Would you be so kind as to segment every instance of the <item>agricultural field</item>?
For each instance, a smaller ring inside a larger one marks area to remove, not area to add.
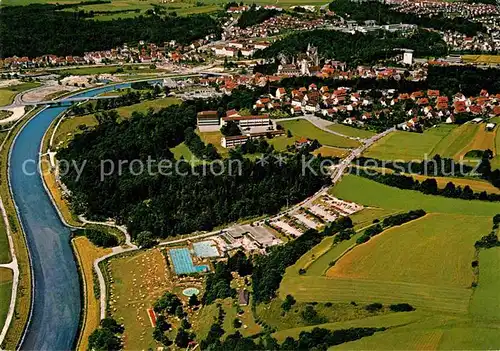
[[[433,150],[432,154],[438,154],[443,157],[452,158],[458,158],[461,153],[466,149],[468,145],[472,143],[476,135],[479,131],[481,125],[468,123],[462,125],[455,128],[438,143]]]
[[[471,302],[471,306],[470,310],[472,315],[488,319],[498,320],[500,315],[500,298],[498,293],[500,288],[500,282],[498,278],[498,274],[500,271],[500,247],[496,247],[490,249],[481,251],[479,257],[480,266],[479,271],[479,279],[478,286],[475,290]]]
[[[108,264],[108,268],[111,281],[110,288],[109,306],[111,314],[119,323],[123,323],[125,328],[124,337],[124,349],[140,350],[149,348],[156,349],[158,345],[152,338],[153,328],[150,323],[147,311],[162,294],[172,287],[162,252],[158,248],[110,259]]]
[[[356,176],[348,175],[332,191],[334,196],[359,203],[379,207],[366,209],[353,216],[354,228],[367,227],[375,219],[390,214],[389,209],[395,212],[421,208],[429,212],[425,217],[387,230],[360,246],[355,243],[362,231],[358,231],[351,239],[332,247],[333,237],[326,238],[287,269],[279,290],[280,299],[291,293],[298,302],[315,301],[319,303],[347,303],[353,301],[358,305],[379,302],[385,305],[393,303],[410,303],[417,311],[384,315],[319,325],[324,328],[333,329],[352,327],[385,326],[388,330],[359,340],[334,347],[343,349],[498,349],[500,333],[500,300],[498,293],[497,275],[500,268],[500,248],[481,250],[479,257],[479,282],[477,288],[471,288],[474,279],[471,263],[475,258],[474,242],[491,230],[492,216],[500,211],[500,205],[488,202],[455,200],[451,203],[443,200],[449,199],[389,187]],[[280,341],[313,327],[298,327],[279,331],[274,334]],[[299,274],[300,268],[305,269],[305,273]]]
[[[116,109],[120,116],[124,118],[130,118],[133,112],[146,113],[151,107],[155,112],[161,109],[175,104],[179,104],[181,101],[176,98],[169,97],[165,98],[151,100],[146,100],[134,105],[120,107]]]
[[[3,88],[0,88],[0,106],[5,106],[11,104],[13,101],[15,96],[19,93],[39,86],[40,85],[39,83],[31,82],[26,82],[28,83],[23,83]]]
[[[83,296],[85,296],[84,305],[84,315],[82,327],[79,340],[78,349],[84,350],[88,350],[88,336],[99,326],[100,318],[100,309],[99,300],[94,293],[94,289],[98,288],[94,281],[94,276],[93,263],[96,259],[112,252],[110,248],[105,249],[94,246],[85,236],[75,237],[73,241],[73,246],[75,250],[80,270],[84,283],[85,292]]]
[[[294,137],[301,137],[308,138],[312,140],[317,139],[321,145],[325,145],[329,146],[349,148],[359,146],[359,143],[351,139],[346,138],[333,134],[331,134],[318,128],[308,121],[298,119],[300,120],[295,120],[279,122],[279,124],[283,126],[283,128],[290,131]]]
[[[423,159],[426,154],[429,159],[434,154],[434,150],[441,140],[447,136],[456,126],[450,125],[439,125],[439,126],[426,130],[422,133],[417,133],[398,131],[393,132],[383,138],[366,150],[363,156],[384,160],[401,160],[406,161],[419,160]]]
[[[321,146],[321,147],[313,151],[313,155],[317,156],[321,154],[324,157],[341,157],[339,158],[345,157],[348,153],[346,149],[328,146]]]
[[[353,127],[342,124],[337,123],[329,126],[327,128],[331,130],[347,136],[363,138],[369,138],[375,135],[377,133],[366,130]]]
[[[491,217],[468,216],[437,214],[429,214],[419,219],[389,229],[347,253],[326,273],[326,277],[368,280],[391,281],[460,287],[465,289],[471,286],[473,279],[472,271],[470,265],[474,255],[474,243],[491,230]]]
[[[500,55],[462,55],[461,57],[464,62],[471,63],[476,63],[495,64],[500,64]]]
[[[500,212],[500,204],[493,202],[465,200],[448,198],[438,196],[426,195],[417,191],[407,190],[402,190],[375,182],[371,180],[357,176],[352,175],[348,175],[329,192],[334,196],[343,199],[349,200],[367,206],[371,206],[389,209],[409,210],[421,208],[429,212],[465,215],[487,216],[491,217]]]
[[[11,270],[6,268],[0,268],[0,301],[3,303],[0,303],[0,329],[3,328],[7,316],[10,303],[12,288],[12,283],[13,275]]]

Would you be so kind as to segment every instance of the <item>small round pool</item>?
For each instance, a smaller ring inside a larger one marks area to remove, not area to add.
[[[183,295],[189,297],[193,295],[197,295],[201,292],[196,288],[190,287],[192,288],[187,288],[183,290]]]

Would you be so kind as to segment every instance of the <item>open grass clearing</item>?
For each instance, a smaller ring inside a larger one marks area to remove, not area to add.
[[[108,264],[111,280],[109,298],[109,306],[112,317],[125,326],[124,339],[124,349],[139,350],[150,348],[155,349],[159,345],[152,337],[153,330],[147,312],[147,308],[151,308],[157,299],[172,286],[169,280],[169,273],[166,267],[164,256],[158,248],[145,251],[140,251],[132,254],[110,259]]]
[[[27,82],[25,83],[24,83],[3,88],[0,88],[0,106],[5,106],[11,104],[13,101],[15,96],[21,92],[40,86],[40,84],[35,82]]]
[[[363,205],[390,209],[411,210],[421,208],[429,212],[468,215],[486,216],[491,217],[500,212],[500,204],[495,202],[455,199],[440,196],[426,195],[417,191],[407,190],[403,190],[378,183],[368,179],[352,175],[347,175],[329,191],[333,196],[358,203]]]
[[[3,263],[8,263],[12,260],[10,250],[6,227],[6,223],[4,221],[3,216],[0,220],[0,264]]]
[[[329,146],[349,148],[359,146],[358,142],[351,139],[346,138],[333,134],[329,133],[318,128],[308,121],[301,119],[295,120],[278,122],[278,124],[282,125],[285,130],[290,130],[293,136],[307,138],[312,140],[317,139],[320,144]]]
[[[424,133],[418,133],[399,131],[395,131],[384,137],[367,149],[363,155],[364,156],[384,160],[402,160],[407,161],[424,159],[425,155],[430,158],[436,145],[453,130],[456,126],[443,124],[436,127],[425,130]]]
[[[206,338],[212,324],[216,323],[218,315],[218,310],[217,303],[220,303],[222,308],[225,313],[224,321],[222,327],[226,333],[223,337],[225,337],[238,331],[244,336],[248,336],[256,334],[260,332],[261,328],[255,321],[250,306],[243,306],[239,307],[243,313],[238,314],[238,303],[237,299],[227,298],[222,300],[218,300],[214,303],[204,306],[196,315],[192,320],[193,328],[198,340],[202,340]],[[237,318],[242,322],[242,326],[239,328],[234,328],[233,321]]]
[[[53,144],[57,149],[66,147],[71,140],[77,135],[98,125],[98,122],[94,115],[85,115],[81,116],[76,116],[64,117],[63,121],[59,125],[54,135]],[[51,135],[48,135],[49,140]]]
[[[228,156],[229,152],[229,149],[222,147],[221,142],[222,134],[220,131],[206,132],[200,132],[197,128],[196,132],[200,137],[205,144],[213,144],[216,149],[221,156],[224,157]]]
[[[144,113],[148,112],[149,109],[153,109],[153,111],[157,111],[161,109],[175,104],[180,104],[181,100],[171,97],[162,98],[153,100],[146,100],[134,105],[120,107],[116,109],[120,116],[124,118],[130,118],[133,112],[137,112]]]
[[[331,130],[347,136],[363,138],[369,138],[375,135],[376,133],[374,132],[341,124],[336,123],[329,126],[327,128]]]
[[[75,251],[78,262],[78,264],[84,287],[83,322],[81,327],[77,349],[82,350],[88,350],[88,338],[93,331],[98,328],[100,321],[100,310],[99,299],[94,295],[94,290],[99,288],[94,281],[94,276],[93,263],[96,259],[112,252],[111,248],[99,248],[92,244],[86,237],[81,236],[73,239],[73,247]]]
[[[0,326],[0,330],[4,326],[7,316],[10,304],[12,294],[13,274],[11,270],[6,268],[0,268]]]
[[[175,147],[170,149],[170,150],[174,155],[175,159],[179,160],[179,159],[183,158],[187,161],[197,160],[190,150],[184,142],[181,143]]]
[[[266,139],[267,142],[275,148],[275,150],[280,151],[286,151],[288,146],[294,145],[295,141],[298,140],[298,137],[293,137],[295,136],[290,137],[290,138],[285,135],[281,135],[283,136],[279,136],[268,139]]]
[[[469,288],[473,281],[473,275],[471,267],[475,252],[474,243],[491,230],[491,217],[468,216],[437,214],[429,214],[421,218],[389,229],[371,239],[366,243],[357,246],[336,262],[335,266],[331,267],[326,274],[328,277],[403,282]]]

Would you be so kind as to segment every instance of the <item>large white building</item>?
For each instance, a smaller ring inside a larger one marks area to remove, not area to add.
[[[270,124],[271,122],[269,115],[244,116],[234,115],[233,116],[225,117],[223,119],[223,123],[225,124],[231,121],[235,122],[237,124],[242,128],[261,126],[265,126]]]
[[[202,111],[197,114],[197,125],[200,126],[219,126],[220,124],[220,119],[218,115],[217,111]]]

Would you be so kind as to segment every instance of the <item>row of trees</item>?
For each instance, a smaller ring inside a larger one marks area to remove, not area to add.
[[[108,49],[119,46],[125,43],[136,43],[141,40],[161,44],[170,40],[175,40],[181,44],[187,44],[211,34],[219,35],[220,28],[216,20],[206,14],[179,17],[171,16],[142,16],[127,18],[121,18],[108,21],[99,21],[79,16],[78,12],[60,11],[65,5],[32,4],[25,6],[10,6],[3,8],[0,12],[0,36],[2,40],[2,46],[1,57],[18,56],[38,57],[47,54],[54,54],[59,56],[72,55],[81,55],[87,51],[95,51]]]
[[[336,330],[332,330],[320,328],[315,328],[310,331],[302,331],[297,340],[291,337],[287,337],[280,345],[278,341],[268,334],[266,334],[262,337],[257,339],[252,337],[243,337],[241,333],[237,332],[228,336],[223,340],[218,337],[215,329],[209,333],[210,340],[206,339],[201,344],[203,350],[223,351],[246,350],[327,350],[329,347],[360,339],[374,334],[379,331],[384,331],[386,328],[353,328]]]
[[[83,229],[83,235],[87,237],[94,245],[102,247],[113,247],[118,245],[118,240],[116,236],[104,231],[101,231],[93,229]]]
[[[195,133],[194,129],[191,127],[189,127],[184,131],[185,143],[193,154],[200,159],[207,160],[211,160],[220,159],[220,156],[217,151],[214,145],[210,143],[206,145],[201,139],[199,135]]]
[[[385,218],[382,223],[376,223],[375,225],[368,228],[364,231],[363,235],[358,238],[356,242],[359,244],[369,241],[372,237],[377,235],[391,227],[403,224],[408,222],[419,218],[425,216],[426,212],[421,209],[417,210],[412,210],[406,213],[398,214],[389,216]]]
[[[283,245],[272,247],[268,255],[258,256],[255,259],[252,280],[254,297],[253,301],[256,303],[269,301],[275,296],[287,267],[293,264],[305,253],[320,242],[325,237],[347,228],[352,228],[353,224],[351,220],[347,217],[342,217],[328,226],[321,232],[311,229],[307,231],[298,238]]]
[[[459,32],[471,36],[477,34],[477,32],[482,32],[486,33],[486,29],[481,23],[473,22],[467,19],[459,17],[451,18],[446,18],[442,15],[438,14],[434,14],[431,16],[419,15],[411,13],[404,13],[396,11],[391,6],[379,1],[373,1],[356,2],[348,0],[336,0],[329,4],[330,10],[343,17],[347,17],[352,20],[360,21],[369,20],[376,20],[382,24],[395,24],[404,23],[415,24],[421,27],[431,28],[442,31],[450,30]]]
[[[470,186],[466,185],[465,187],[457,186],[452,182],[448,182],[444,188],[440,189],[435,178],[429,178],[421,182],[412,178],[413,177],[395,173],[393,174],[384,174],[373,171],[374,170],[369,171],[362,169],[353,171],[355,174],[383,184],[407,190],[414,190],[419,191],[425,194],[442,196],[452,198],[456,198],[468,200],[500,201],[500,195],[484,191],[479,193],[474,193]]]
[[[416,56],[434,56],[441,57],[447,53],[446,44],[438,33],[418,29],[414,34],[404,36],[399,33],[390,33],[382,31],[364,34],[360,33],[352,34],[328,30],[314,30],[312,31],[302,31],[288,36],[265,49],[257,52],[255,56],[259,58],[275,58],[282,54],[289,57],[295,57],[300,53],[305,52],[309,44],[316,46],[323,57],[332,58],[346,62],[351,66],[355,67],[361,64],[373,64],[379,61],[391,58],[397,54],[399,48],[413,49]]]

